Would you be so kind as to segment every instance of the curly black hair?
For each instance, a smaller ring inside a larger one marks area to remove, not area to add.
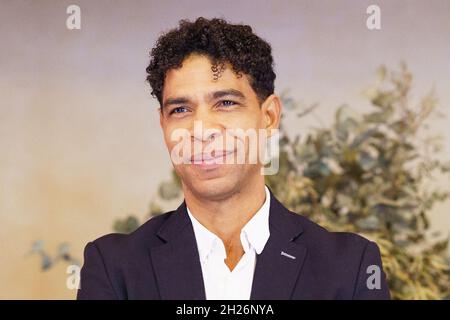
[[[152,89],[151,95],[157,98],[161,106],[164,82],[167,71],[181,67],[183,61],[192,53],[196,53],[207,56],[211,60],[214,81],[218,79],[225,68],[225,64],[229,63],[237,76],[241,77],[243,72],[248,78],[250,83],[258,98],[260,103],[274,92],[274,83],[276,76],[273,69],[273,60],[270,44],[254,34],[250,25],[232,24],[220,18],[208,19],[200,17],[193,22],[184,19],[180,20],[178,28],[173,29],[160,36],[150,54],[151,60],[147,68],[147,79]]]

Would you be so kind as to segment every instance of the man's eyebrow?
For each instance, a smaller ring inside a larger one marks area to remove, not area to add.
[[[163,105],[163,109],[168,107],[170,105],[185,104],[189,103],[190,99],[187,97],[176,97],[174,98],[168,98],[164,101]]]
[[[227,89],[225,90],[220,90],[211,92],[207,94],[207,100],[213,100],[221,98],[227,96],[232,96],[245,100],[245,96],[241,91],[234,89]],[[179,97],[170,97],[166,99],[163,103],[163,109],[168,107],[170,105],[188,104],[191,100],[189,97],[185,96],[181,96]]]
[[[234,89],[226,89],[228,90],[223,90],[215,91],[209,94],[208,95],[210,100],[218,99],[227,96],[233,96],[237,98],[244,99],[245,101],[245,96],[241,91]]]

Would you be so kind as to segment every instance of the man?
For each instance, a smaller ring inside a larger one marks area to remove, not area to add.
[[[109,234],[86,245],[78,299],[389,299],[389,294],[377,245],[355,234],[329,232],[299,214],[291,212],[282,205],[265,185],[261,159],[249,161],[255,149],[249,138],[235,133],[239,130],[264,132],[269,136],[279,127],[282,106],[279,98],[274,92],[275,75],[270,45],[254,34],[249,26],[231,24],[223,20],[198,18],[195,22],[181,20],[179,27],[161,36],[151,54],[151,61],[147,69],[147,78],[160,105],[160,123],[175,170],[180,178],[185,199],[177,210],[152,218],[130,235]],[[225,138],[240,144],[241,148],[229,143],[223,143]],[[242,155],[245,161],[235,161]],[[206,151],[213,144],[213,152]]]

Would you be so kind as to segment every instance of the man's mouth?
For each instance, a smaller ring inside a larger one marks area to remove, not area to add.
[[[223,164],[227,163],[226,162],[226,158],[230,156],[234,153],[234,150],[215,150],[209,153],[200,153],[196,154],[191,157],[191,163],[197,165]]]

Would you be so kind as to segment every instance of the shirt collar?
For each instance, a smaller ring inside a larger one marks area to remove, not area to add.
[[[266,185],[265,187],[265,200],[262,206],[241,230],[240,239],[245,252],[247,252],[253,248],[257,254],[260,254],[264,248],[270,235],[269,224],[270,198],[270,193]],[[220,238],[205,227],[194,217],[187,206],[186,206],[188,214],[191,220],[193,227],[201,260],[206,261],[211,253],[215,251],[215,250],[225,258],[226,254],[223,243]]]
[[[258,255],[260,254],[264,248],[267,242],[270,235],[269,224],[270,198],[270,193],[266,185],[265,188],[265,193],[266,195],[265,200],[262,206],[252,218],[247,223],[243,228],[241,232],[241,244],[242,242],[245,250],[245,241],[242,241],[243,236],[247,238],[249,245],[254,248]]]

